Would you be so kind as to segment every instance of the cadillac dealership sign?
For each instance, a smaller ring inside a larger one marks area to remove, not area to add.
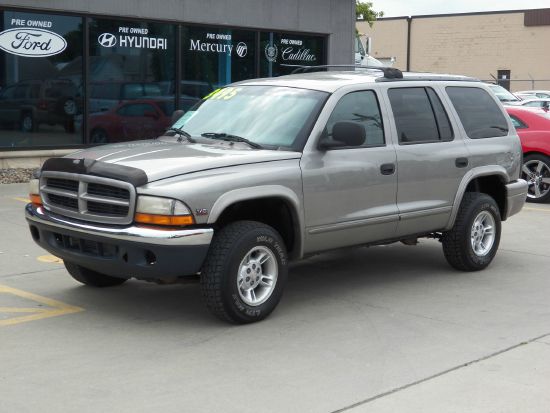
[[[64,51],[67,46],[66,40],[61,36],[51,31],[37,28],[11,28],[0,33],[0,49],[11,54],[28,57],[44,57],[56,55]]]

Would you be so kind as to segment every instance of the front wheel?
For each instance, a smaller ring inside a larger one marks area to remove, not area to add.
[[[89,286],[98,287],[109,287],[119,285],[127,281],[127,279],[122,278],[114,277],[100,273],[70,262],[64,261],[65,267],[71,276],[77,281],[81,283]]]
[[[272,312],[280,300],[287,276],[287,258],[285,246],[279,234],[271,227],[255,221],[237,221],[221,229],[214,238],[200,276],[202,294],[209,310],[220,319],[239,324],[249,323],[262,320]]]
[[[464,196],[453,227],[450,231],[444,233],[442,239],[444,255],[450,265],[459,270],[466,271],[477,271],[485,268],[491,263],[498,249],[501,233],[501,221],[499,209],[493,198],[483,193],[467,192]]]

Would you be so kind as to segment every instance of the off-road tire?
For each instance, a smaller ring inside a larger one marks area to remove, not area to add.
[[[287,265],[288,259],[285,245],[277,231],[271,227],[259,222],[251,221],[238,221],[228,225],[220,230],[214,237],[201,272],[200,280],[202,295],[207,307],[211,313],[224,321],[237,324],[251,323],[262,320],[274,310],[281,298],[287,276]],[[238,271],[242,261],[249,251],[255,247],[268,248],[276,259],[278,273],[275,285],[269,298],[264,302],[255,306],[248,305],[241,297],[237,283]]]
[[[442,243],[445,257],[449,264],[456,269],[463,271],[478,271],[484,269],[490,264],[497,252],[500,240],[501,230],[501,220],[498,206],[492,197],[483,193],[471,192],[467,192],[464,196],[453,227],[450,231],[443,233]],[[486,211],[490,213],[494,219],[495,225],[494,231],[495,236],[493,244],[488,253],[482,256],[477,255],[474,251],[471,240],[471,231],[475,219],[482,211]]]
[[[64,261],[65,267],[71,276],[77,281],[88,286],[99,287],[99,288],[115,286],[119,285],[127,281],[127,279],[115,277],[110,276],[103,274],[97,272],[81,266],[70,262]]]

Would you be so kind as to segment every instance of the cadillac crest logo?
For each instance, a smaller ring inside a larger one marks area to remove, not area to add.
[[[266,59],[270,62],[275,62],[277,58],[278,52],[278,50],[275,44],[267,44],[265,49],[265,53]]]

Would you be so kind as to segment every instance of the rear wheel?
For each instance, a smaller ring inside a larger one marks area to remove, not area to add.
[[[90,139],[90,143],[96,144],[100,144],[107,143],[108,141],[108,137],[106,131],[102,129],[94,129],[91,133]]]
[[[22,115],[21,122],[21,128],[22,132],[34,132],[36,129],[35,121],[32,115],[32,113],[28,112],[27,112]]]
[[[67,270],[72,277],[79,282],[86,285],[96,287],[109,287],[119,285],[127,281],[127,279],[109,276],[89,269],[76,264],[70,262],[64,261],[64,264]]]
[[[443,234],[442,242],[444,254],[449,264],[455,268],[464,271],[477,271],[485,268],[491,263],[498,249],[501,232],[501,221],[499,209],[493,198],[483,193],[467,192],[463,199],[453,227],[450,231]]]
[[[221,229],[212,242],[205,264],[201,272],[201,289],[208,309],[221,320],[242,324],[262,320],[272,312],[280,300],[287,276],[287,259],[285,246],[280,236],[273,228],[255,221],[237,221]]]
[[[527,202],[541,203],[550,201],[550,158],[541,154],[532,154],[525,156],[522,171],[522,178],[528,182]]]

